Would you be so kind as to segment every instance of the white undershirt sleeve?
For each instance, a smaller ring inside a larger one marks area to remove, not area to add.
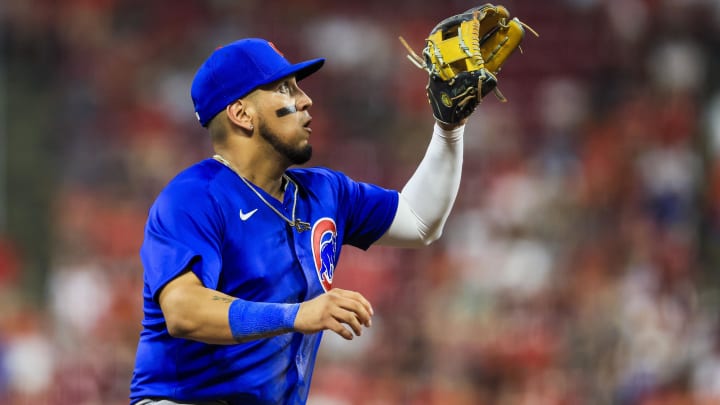
[[[381,245],[403,247],[415,247],[428,245],[440,237],[457,195],[460,182],[463,157],[463,143],[464,125],[452,130],[442,130],[436,122],[431,140],[425,155],[418,167],[400,193],[396,215],[389,229],[377,243]]]

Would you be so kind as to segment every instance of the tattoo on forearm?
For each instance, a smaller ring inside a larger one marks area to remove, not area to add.
[[[229,297],[225,297],[216,295],[215,294],[212,298],[213,301],[220,301],[228,303],[234,301],[234,298]]]

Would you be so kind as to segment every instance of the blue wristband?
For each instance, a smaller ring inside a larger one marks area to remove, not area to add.
[[[244,338],[276,332],[288,332],[293,329],[295,318],[301,304],[290,304],[255,302],[247,301],[240,299],[236,299],[231,304],[228,312],[229,324],[233,337],[237,340],[243,340]]]

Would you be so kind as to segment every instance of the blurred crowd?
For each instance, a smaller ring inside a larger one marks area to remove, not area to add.
[[[309,402],[318,405],[404,404],[421,405],[691,405],[720,404],[720,293],[717,287],[720,252],[720,4],[715,0],[510,0],[502,4],[541,34],[538,39],[529,34],[498,78],[507,103],[487,97],[466,125],[464,175],[459,196],[442,239],[422,251],[373,247],[367,252],[345,247],[333,285],[360,291],[374,304],[373,328],[349,343],[328,332],[323,340]],[[32,114],[37,103],[11,83],[3,84],[6,111],[27,110],[27,127],[47,131],[35,147],[49,158],[47,271],[39,279],[42,300],[30,294],[22,281],[30,253],[0,227],[0,404],[126,405],[141,317],[142,268],[138,256],[147,210],[161,188],[181,169],[211,154],[209,139],[195,119],[189,95],[190,82],[199,64],[215,47],[241,37],[258,36],[272,40],[291,61],[326,56],[326,67],[300,84],[312,98],[314,165],[331,166],[359,179],[394,188],[402,187],[423,155],[434,122],[423,91],[427,75],[406,60],[399,34],[419,51],[429,30],[441,19],[474,5],[466,2],[279,0],[64,0],[12,0],[0,6],[5,69],[18,69],[18,61],[43,61],[22,67],[49,114]],[[32,134],[7,132],[6,145]],[[7,195],[19,192],[9,170]]]

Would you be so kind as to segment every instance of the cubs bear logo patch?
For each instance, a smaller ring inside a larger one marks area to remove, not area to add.
[[[316,273],[325,292],[329,291],[332,287],[332,282],[336,260],[337,244],[337,229],[333,218],[325,217],[316,221],[313,226],[311,238],[312,244],[312,251]]]

